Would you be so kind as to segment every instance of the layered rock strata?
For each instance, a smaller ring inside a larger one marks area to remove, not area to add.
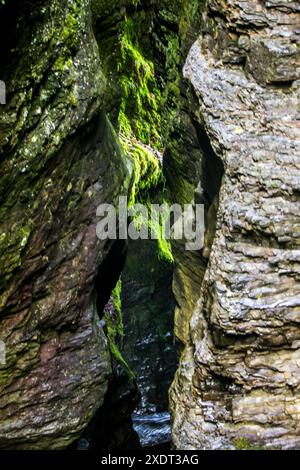
[[[223,161],[225,173],[221,185],[215,236],[196,307],[191,317],[189,338],[170,394],[173,417],[173,442],[177,449],[208,449],[248,447],[277,448],[300,448],[299,348],[300,344],[300,264],[300,211],[299,192],[300,170],[299,93],[299,4],[293,1],[215,0],[207,3],[203,17],[201,34],[190,50],[183,72],[198,97],[198,121],[207,134],[214,152]]]

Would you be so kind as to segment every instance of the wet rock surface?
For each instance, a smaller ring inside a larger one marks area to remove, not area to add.
[[[142,449],[138,433],[136,432],[131,415],[138,404],[140,399],[140,394],[135,380],[129,380],[124,370],[113,361],[113,375],[109,383],[104,400],[103,404],[94,415],[93,418],[79,439],[72,444],[71,449],[96,451],[96,452],[105,454],[109,452],[132,451],[136,451]]]
[[[198,98],[198,122],[206,131],[215,154],[223,161],[225,172],[221,186],[215,236],[197,304],[190,321],[190,333],[170,395],[173,418],[173,443],[177,449],[200,449],[237,448],[242,443],[242,447],[281,448],[300,448],[299,419],[299,343],[300,336],[299,243],[300,206],[299,201],[300,156],[299,109],[299,7],[296,2],[217,0],[207,4],[203,17],[202,32],[190,51],[184,69],[184,75],[191,83]]]
[[[293,0],[135,1],[81,0],[5,1],[0,4],[1,79],[7,84],[7,104],[0,108],[0,340],[6,344],[6,363],[0,363],[0,449],[27,449],[86,448],[104,451],[168,448],[170,424],[166,390],[174,373],[176,360],[171,329],[175,299],[175,335],[183,355],[170,394],[174,446],[179,449],[299,448],[299,379],[300,375],[299,204],[299,3]],[[153,202],[204,203],[206,226],[204,250],[186,252],[184,240],[168,245],[160,242],[130,243],[126,261],[126,245],[99,241],[96,235],[96,207],[102,203],[115,204],[119,195],[130,195],[132,199],[149,204]],[[182,81],[179,74],[189,50]],[[116,284],[123,269],[122,286]],[[114,129],[120,134],[122,149]]]
[[[79,436],[103,401],[111,372],[111,363],[106,337],[100,324],[95,302],[94,284],[99,268],[109,252],[110,244],[101,242],[96,237],[96,208],[101,203],[113,203],[120,193],[127,194],[130,176],[126,161],[111,125],[101,110],[105,82],[101,69],[97,46],[92,32],[89,2],[66,1],[36,2],[32,10],[30,2],[24,1],[18,10],[11,1],[1,10],[1,34],[7,28],[16,29],[16,37],[8,36],[7,46],[15,48],[11,51],[2,50],[1,76],[7,83],[7,106],[1,107],[0,124],[0,149],[1,153],[0,176],[1,208],[0,248],[1,266],[0,289],[0,338],[6,344],[6,364],[0,365],[0,448],[29,449],[63,448]]]
[[[161,446],[170,444],[171,438],[171,431],[170,414],[167,412],[162,412],[160,413],[154,413],[141,415],[139,414],[133,414],[133,422],[134,428],[139,436],[141,445],[145,449],[155,448]]]

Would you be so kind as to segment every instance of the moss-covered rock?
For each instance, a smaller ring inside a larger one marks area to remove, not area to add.
[[[185,123],[182,108],[186,102],[180,76],[185,50],[192,37],[193,23],[197,21],[199,2],[182,0],[91,0],[43,1],[22,0],[18,9],[9,1],[0,3],[1,78],[7,83],[7,104],[0,112],[0,263],[0,286],[1,338],[7,345],[7,363],[0,367],[0,407],[2,411],[0,430],[0,448],[62,448],[79,436],[103,401],[113,364],[114,374],[104,406],[98,413],[104,424],[109,421],[109,408],[114,406],[123,417],[123,394],[137,393],[127,361],[137,373],[141,372],[137,335],[144,339],[149,333],[155,338],[152,346],[145,341],[141,350],[148,366],[141,386],[147,390],[150,374],[156,374],[157,395],[152,390],[147,399],[155,406],[167,407],[166,390],[176,362],[172,345],[172,314],[174,302],[171,284],[174,262],[171,244],[164,239],[163,221],[147,223],[147,229],[158,236],[145,247],[145,243],[130,244],[121,284],[117,284],[99,324],[99,298],[109,288],[98,282],[99,272],[109,257],[111,245],[96,239],[96,208],[101,202],[115,203],[120,194],[129,196],[130,206],[135,202],[170,204],[176,195],[180,203],[189,202],[193,196],[199,169],[195,163],[199,156],[190,142],[191,121]],[[181,160],[180,153],[187,144],[192,154]],[[115,413],[113,421],[115,426],[124,426]],[[192,290],[189,284],[184,292],[190,295]],[[160,359],[161,349],[167,353]],[[132,411],[132,402],[125,414]]]
[[[106,2],[93,1],[95,29],[110,91],[106,96],[106,108],[119,133],[124,150],[132,161],[134,168],[134,177],[131,197],[129,203],[130,207],[136,202],[143,202],[149,210],[152,203],[168,205],[172,199],[169,189],[166,184],[163,165],[163,153],[181,98],[180,82],[181,68],[183,57],[181,52],[187,39],[187,30],[192,18],[188,2],[160,1],[120,2],[112,7]],[[154,405],[161,409],[167,406],[167,387],[171,379],[170,372],[174,370],[175,354],[171,347],[173,323],[172,318],[173,298],[170,279],[173,271],[173,256],[170,242],[164,238],[164,222],[158,213],[157,222],[146,221],[137,216],[132,219],[137,228],[144,224],[147,231],[155,233],[157,240],[129,242],[129,252],[122,275],[122,289],[124,328],[125,334],[123,346],[123,355],[136,373],[137,379],[142,388],[143,406],[147,407],[147,399]],[[160,392],[154,397],[152,379],[156,383],[154,367],[150,366],[144,376],[139,378],[142,367],[139,346],[150,333],[155,337],[153,348],[146,343],[142,353],[145,364],[160,364],[162,374],[166,373],[166,379],[162,381]],[[194,192],[196,175],[192,174],[190,186],[186,178],[182,178],[183,183],[181,203],[191,200]],[[167,348],[166,360],[160,359],[159,353],[160,347]],[[149,397],[145,392],[147,388],[152,389]],[[145,285],[145,276],[149,284],[148,290]],[[140,267],[137,259],[142,259]],[[165,339],[160,340],[160,332]],[[163,405],[158,403],[161,398]],[[176,175],[177,182],[180,175]],[[140,311],[140,318],[136,318]]]
[[[127,195],[131,176],[131,165],[124,155],[113,128],[101,110],[105,85],[96,42],[93,36],[89,0],[47,1],[32,2],[23,0],[18,10],[5,4],[0,17],[2,35],[5,22],[10,29],[0,66],[0,74],[7,84],[7,105],[0,107],[0,189],[1,197],[0,260],[1,264],[0,287],[0,338],[6,344],[6,364],[0,365],[0,406],[1,410],[0,447],[28,449],[63,448],[81,433],[103,401],[111,371],[109,348],[95,308],[94,285],[98,270],[108,254],[109,246],[96,238],[96,208],[101,203],[115,203],[119,194]]]

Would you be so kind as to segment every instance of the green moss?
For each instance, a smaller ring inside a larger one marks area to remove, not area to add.
[[[133,204],[135,200],[141,200],[147,198],[149,192],[163,181],[161,166],[155,153],[151,148],[160,148],[161,144],[160,135],[160,119],[159,106],[161,102],[161,95],[156,82],[154,65],[150,58],[146,56],[141,46],[139,37],[141,24],[141,17],[129,18],[125,15],[119,36],[118,51],[115,66],[121,97],[120,106],[118,112],[118,126],[120,139],[125,152],[132,161],[134,168],[134,179],[130,204]],[[111,69],[110,57],[106,65]]]
[[[121,279],[119,279],[116,286],[115,287],[112,292],[112,296],[113,302],[117,317],[116,329],[116,333],[122,341],[124,333],[123,331],[122,312],[122,303],[121,299],[122,283]]]
[[[192,182],[187,179],[184,175],[178,174],[178,175],[177,179],[174,179],[175,186],[174,191],[174,196],[176,200],[176,203],[182,204],[190,204],[193,199],[195,192],[196,185]],[[181,169],[180,167],[177,168]]]
[[[165,51],[166,59],[165,64],[165,68],[167,73],[168,79],[164,93],[164,103],[166,100],[166,98],[169,94],[171,92],[178,96],[180,95],[180,87],[179,89],[180,77],[179,69],[180,61],[180,54],[178,53],[180,50],[180,40],[178,36],[168,35],[167,40],[168,38],[167,46]]]
[[[82,10],[81,0],[74,0],[68,2],[68,10],[65,17],[61,30],[58,36],[55,40],[62,44],[62,49],[60,50],[60,54],[57,58],[54,64],[53,69],[60,72],[70,69],[72,65],[72,60],[71,58],[74,52],[78,48],[79,42],[79,38],[82,32],[82,26],[81,22]]]
[[[130,379],[134,379],[135,377],[134,373],[133,373],[128,364],[123,357],[116,343],[112,338],[110,333],[108,333],[108,340],[110,351],[115,360],[122,366],[127,373]]]
[[[109,83],[105,106],[113,123],[118,130],[122,146],[134,165],[134,177],[129,206],[139,201],[150,206],[154,201],[160,204],[167,199],[162,165],[157,157],[157,150],[163,151],[165,145],[169,138],[171,128],[181,102],[181,91],[180,87],[183,56],[182,52],[186,44],[191,24],[196,20],[201,3],[197,0],[164,1],[149,7],[146,14],[142,9],[127,8],[139,4],[138,0],[119,2],[119,9],[111,8],[111,3],[107,0],[94,0],[94,11],[97,3],[97,28],[100,32],[100,23],[105,35],[99,32],[98,36],[104,69]],[[193,174],[187,176],[180,152],[184,147],[184,139],[181,148],[176,147],[173,177],[176,182],[176,200],[182,204],[190,202],[194,196],[195,186]],[[170,241],[165,239],[163,216],[148,222],[148,230],[155,233],[156,239],[153,243],[155,254],[162,262],[159,266],[167,266],[173,263],[173,258]],[[119,291],[114,300],[118,322],[113,323],[107,319],[111,352],[118,362],[124,363],[119,346],[122,337],[121,314],[117,313],[118,309],[122,310]],[[134,221],[137,227],[144,222],[137,216]],[[159,21],[152,27],[157,18],[164,21]]]
[[[137,200],[141,201],[147,199],[151,190],[158,187],[158,185],[163,183],[164,180],[161,165],[156,155],[151,150],[151,149],[133,140],[131,141],[123,140],[123,145],[126,152],[132,160],[134,167],[134,180],[132,190],[132,194],[129,205],[131,205]]]
[[[156,214],[156,217],[151,217],[151,220],[149,224],[149,230],[153,232],[157,240],[158,246],[158,258],[161,260],[167,261],[168,263],[173,264],[174,260],[172,252],[170,240],[166,239],[165,229],[165,225],[168,215],[168,210],[162,213]],[[164,200],[163,202],[168,208],[168,203]],[[151,211],[156,210],[152,207]]]
[[[200,6],[205,4],[204,0],[200,3],[199,0],[182,0],[182,12],[181,17],[179,23],[179,33],[181,37],[183,42],[185,41],[190,27],[192,22],[196,17],[197,19],[197,13],[199,12],[199,8]]]
[[[156,208],[151,205],[151,201],[149,199],[145,204],[147,208],[149,216],[149,219],[145,220],[143,218],[143,214],[139,213],[134,217],[133,221],[135,225],[137,230],[140,230],[143,225],[148,227],[149,237],[157,241],[157,256],[158,260],[163,260],[170,264],[173,264],[174,260],[171,248],[171,242],[166,237],[165,228],[167,219],[169,215],[169,210],[168,212],[169,205],[165,200],[160,206],[164,205],[166,210],[158,212]]]
[[[126,18],[120,42],[120,54],[117,69],[122,96],[119,119],[120,135],[128,139],[132,133],[136,139],[142,142],[156,147],[160,147],[160,136],[159,132],[160,124],[160,119],[159,108],[161,97],[155,78],[155,71],[153,62],[142,53],[139,43],[137,32],[137,26],[133,19]]]
[[[74,92],[72,91],[69,96],[69,99],[71,106],[76,107],[77,107],[79,103],[78,102],[78,98]]]
[[[66,53],[63,53],[62,55],[57,58],[53,66],[53,70],[61,73],[67,71],[65,72],[69,72],[73,66],[73,62],[70,56],[68,58]]]
[[[80,25],[80,18],[82,10],[81,0],[74,0],[71,2],[69,2],[69,10],[66,16],[61,35],[62,42],[65,44],[68,49],[71,49],[77,47],[78,35],[81,30]]]
[[[76,45],[76,41],[78,28],[78,21],[76,17],[71,13],[68,13],[66,17],[65,25],[62,30],[61,37],[62,41],[70,48],[74,47]]]
[[[263,450],[263,447],[255,445],[248,439],[244,437],[242,437],[234,439],[233,443],[236,450]]]
[[[1,273],[3,273],[0,278],[0,289],[3,290],[7,282],[8,282],[16,268],[21,265],[21,260],[22,252],[26,245],[30,236],[32,229],[32,223],[30,220],[27,225],[19,227],[16,225],[11,233],[5,233],[3,232],[0,236],[0,246],[1,268]],[[3,303],[4,300],[1,295],[0,300],[0,306],[4,306]]]
[[[104,317],[106,324],[107,330],[107,334],[109,346],[110,351],[115,360],[122,366],[127,373],[130,379],[134,379],[134,375],[129,366],[123,357],[120,351],[120,347],[122,346],[123,337],[124,333],[123,332],[122,309],[121,295],[122,285],[120,278],[112,292],[111,298],[112,302],[113,314],[109,311],[104,311]]]

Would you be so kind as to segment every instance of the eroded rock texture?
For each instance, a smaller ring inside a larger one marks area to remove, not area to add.
[[[99,241],[96,236],[96,208],[101,202],[113,203],[120,193],[127,194],[129,172],[126,162],[110,124],[101,110],[105,81],[102,75],[97,45],[92,32],[89,0],[69,0],[64,2],[53,0],[36,2],[24,1],[15,6],[13,2],[7,2],[1,11],[1,34],[5,39],[1,63],[1,79],[6,81],[8,91],[7,106],[1,107],[0,124],[0,183],[1,201],[0,256],[1,260],[0,295],[0,338],[6,344],[6,364],[0,366],[0,448],[62,448],[79,435],[103,401],[110,372],[110,360],[106,338],[99,324],[95,303],[94,284],[99,267],[107,256],[110,246]]]
[[[300,171],[299,110],[299,3],[294,1],[266,0],[214,0],[207,3],[203,17],[202,33],[191,49],[183,71],[198,96],[198,122],[206,132],[216,156],[223,161],[225,172],[221,186],[215,238],[196,307],[190,321],[190,335],[170,394],[173,417],[173,441],[176,448],[185,449],[250,447],[256,445],[266,448],[300,448],[300,400],[299,391],[300,369],[300,282],[300,210],[299,193]]]

